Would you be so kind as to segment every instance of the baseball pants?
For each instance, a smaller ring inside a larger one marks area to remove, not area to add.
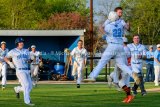
[[[7,80],[7,64],[5,63],[3,63],[1,67],[1,71],[0,72],[1,72],[2,80],[2,85],[4,85],[5,87]]]
[[[98,64],[93,70],[90,74],[89,77],[92,78],[96,78],[99,74],[103,68],[111,59],[112,58],[114,58],[118,67],[122,70],[124,74],[128,74],[127,73],[132,76],[132,72],[133,73],[131,69],[125,64],[126,58],[124,50],[123,45],[117,44],[112,44],[110,43],[104,52],[99,62],[98,63]]]
[[[82,61],[83,62],[78,62],[78,65],[74,60],[72,72],[72,76],[76,76],[77,74],[77,84],[80,84],[83,79],[83,77],[81,76],[83,76],[84,62]]]
[[[16,71],[16,75],[19,80],[19,81],[21,85],[22,86],[17,86],[17,91],[19,92],[23,92],[24,96],[24,102],[27,104],[31,103],[30,102],[30,93],[32,89],[32,83],[29,71],[27,70],[22,70],[24,71],[20,70],[22,71]]]

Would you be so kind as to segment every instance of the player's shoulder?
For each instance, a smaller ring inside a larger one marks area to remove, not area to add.
[[[130,47],[128,48],[132,47],[133,44],[131,43],[126,45],[128,46],[126,47]]]

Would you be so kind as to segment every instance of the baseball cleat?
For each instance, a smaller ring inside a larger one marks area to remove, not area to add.
[[[77,84],[77,88],[80,88],[80,84]]]
[[[93,78],[87,78],[89,79],[85,79],[82,81],[87,82],[93,82],[97,81]]]
[[[29,103],[25,105],[31,106],[35,106],[36,105],[32,103]]]
[[[147,92],[145,91],[143,92],[141,92],[142,97],[143,96],[147,95]]]
[[[133,86],[132,88],[132,92],[133,96],[136,96],[137,94],[137,92],[134,88]]]
[[[117,91],[122,91],[122,90],[118,84],[119,83],[114,83],[113,81],[113,84]]]
[[[124,102],[124,103],[128,101],[128,96],[125,98],[124,99],[122,102]]]
[[[19,99],[20,97],[20,93],[17,91],[17,87],[14,87],[14,91],[16,94],[16,98]]]
[[[133,72],[132,76],[137,85],[139,85],[140,81],[140,80],[137,73]]]
[[[134,97],[135,96],[129,95],[128,96],[128,100],[124,103],[129,103],[133,101]]]
[[[108,85],[109,88],[111,88],[113,80],[110,75],[107,75]]]
[[[2,86],[2,90],[5,90],[5,86]]]

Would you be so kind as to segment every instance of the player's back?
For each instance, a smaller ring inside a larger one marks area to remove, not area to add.
[[[107,35],[107,41],[108,43],[112,43],[123,44],[123,38],[122,40],[123,32],[123,25],[118,21],[110,23],[109,24],[105,26],[105,31]]]

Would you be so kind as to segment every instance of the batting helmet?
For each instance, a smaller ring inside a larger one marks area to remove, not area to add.
[[[16,37],[15,44],[21,43],[19,42],[24,42],[24,39],[22,37],[18,37],[17,39]]]
[[[116,21],[119,17],[118,16],[116,12],[111,11],[108,16],[108,20],[110,20],[112,22]]]

